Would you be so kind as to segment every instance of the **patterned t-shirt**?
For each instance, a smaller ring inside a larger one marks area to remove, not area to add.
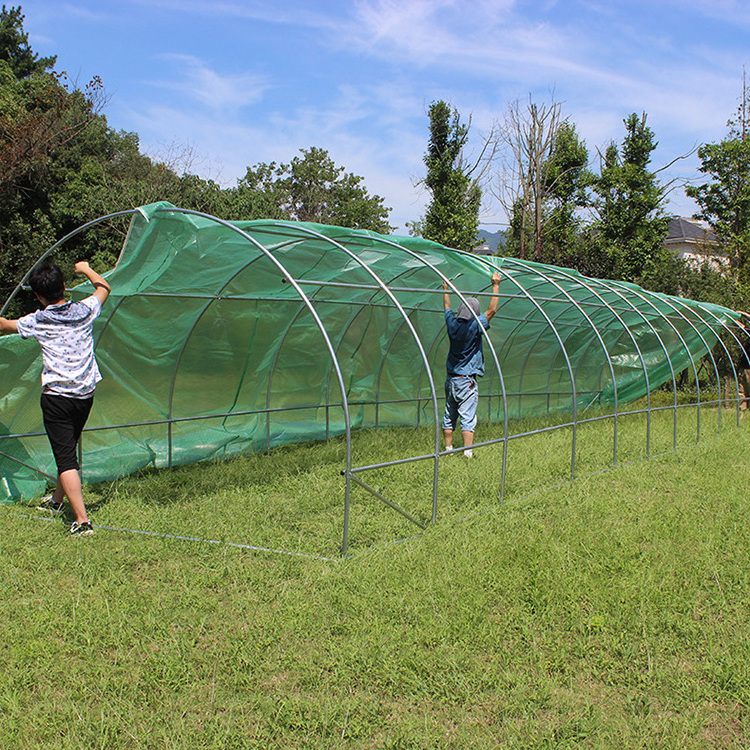
[[[51,305],[17,320],[18,331],[22,338],[36,338],[41,345],[43,362],[42,385],[44,392],[68,397],[81,398],[90,396],[101,377],[94,355],[94,345],[92,331],[94,321],[101,313],[101,303],[97,297],[91,296],[79,302],[69,302],[58,305]]]

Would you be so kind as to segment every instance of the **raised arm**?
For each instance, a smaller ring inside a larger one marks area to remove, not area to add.
[[[17,327],[16,320],[12,319],[7,319],[3,317],[0,317],[0,333],[18,333],[18,329]]]
[[[489,321],[493,318],[497,311],[499,303],[499,285],[502,278],[499,272],[495,271],[491,277],[492,291],[492,295],[490,299],[489,305],[485,315],[488,321]]]
[[[450,309],[450,299],[449,288],[447,282],[443,281],[442,285],[444,290],[444,310]]]
[[[87,261],[80,261],[76,263],[74,268],[76,273],[83,275],[94,285],[95,289],[94,295],[98,298],[102,306],[111,292],[111,288],[107,281],[90,267]]]

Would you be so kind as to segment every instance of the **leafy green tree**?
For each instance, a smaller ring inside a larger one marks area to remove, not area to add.
[[[326,150],[316,147],[300,150],[302,155],[293,158],[289,164],[261,163],[249,168],[237,187],[226,191],[225,204],[228,214],[235,219],[269,218],[299,220],[389,233],[392,229],[387,220],[391,209],[384,206],[382,197],[369,194],[363,184],[363,178],[346,172],[343,167],[336,166]]]
[[[155,164],[139,152],[137,135],[113,131],[100,111],[104,98],[102,82],[96,77],[83,90],[71,86],[65,75],[47,71],[56,58],[41,59],[31,50],[23,30],[20,9],[4,9],[0,13],[0,305],[36,259],[62,237],[93,218],[164,198],[188,208],[212,208],[221,190],[216,186],[189,175],[179,176],[166,165]],[[76,235],[55,258],[72,275],[73,260],[86,258],[102,271],[114,264],[127,227],[126,220]],[[10,313],[22,312],[19,306],[34,303],[20,298]]]
[[[0,297],[4,301],[14,284],[37,257],[52,244],[60,229],[50,212],[51,197],[58,186],[55,161],[64,150],[80,137],[92,120],[92,111],[82,96],[75,96],[68,92],[57,77],[48,73],[34,73],[23,79],[16,78],[6,60],[0,62],[0,186]]]
[[[68,173],[60,192],[71,199],[70,204],[74,215],[84,209],[88,215],[97,216],[162,200],[168,201],[177,206],[221,215],[223,204],[221,187],[212,181],[200,178],[187,171],[191,157],[190,149],[165,157],[165,161],[156,161],[140,152],[138,134],[110,129],[102,117],[89,130],[85,138],[65,155],[65,168]]]
[[[581,261],[582,245],[580,240],[582,223],[579,211],[587,205],[587,188],[592,177],[588,169],[588,148],[578,137],[575,126],[566,119],[557,128],[550,157],[544,171],[544,232],[541,247],[542,260],[548,263],[574,267]]]
[[[695,199],[700,208],[697,217],[708,222],[714,230],[719,241],[729,250],[739,282],[746,285],[750,282],[750,131],[747,114],[750,103],[747,91],[743,85],[743,95],[736,119],[729,121],[730,130],[726,138],[718,143],[702,145],[697,152],[702,164],[698,170],[708,176],[710,181],[686,189],[687,195]]]
[[[601,256],[604,275],[627,281],[637,281],[651,264],[660,262],[665,256],[663,245],[669,220],[663,209],[664,191],[653,172],[649,171],[651,154],[657,145],[653,132],[646,124],[646,115],[631,114],[624,122],[627,131],[621,149],[612,143],[606,148],[599,176],[593,179],[594,207],[598,215],[591,227],[591,239]]]
[[[18,79],[24,79],[34,74],[40,74],[48,71],[55,65],[56,57],[39,58],[31,49],[28,42],[28,36],[23,29],[24,16],[20,6],[7,8],[4,4],[0,13],[0,61],[6,61],[12,73]]]
[[[479,225],[479,215],[482,193],[479,185],[463,162],[463,150],[468,140],[469,126],[461,123],[458,111],[442,100],[431,103],[428,111],[430,138],[424,160],[428,172],[423,182],[432,195],[423,220],[412,226],[412,231],[418,231],[426,238],[457,249],[470,251],[476,243]]]
[[[667,253],[659,263],[651,263],[638,280],[645,288],[676,296],[681,296],[700,301],[721,305],[735,309],[743,309],[742,294],[740,289],[731,278],[709,263],[704,263],[697,268],[672,253]]]
[[[48,174],[51,155],[78,137],[94,118],[94,103],[101,91],[101,83],[95,78],[82,93],[68,91],[66,76],[44,73],[36,73],[22,79],[17,79],[7,61],[0,61],[0,188],[18,188],[30,182],[36,184],[43,183]]]
[[[287,198],[279,182],[285,170],[285,166],[272,162],[256,164],[253,168],[248,167],[245,175],[236,186],[223,190],[222,197],[224,211],[222,215],[235,220],[248,220],[264,218],[278,220],[286,220],[291,219],[282,206]]]

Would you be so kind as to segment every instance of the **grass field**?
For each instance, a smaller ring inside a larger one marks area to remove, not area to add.
[[[715,411],[705,411],[698,445],[694,410],[678,414],[678,452],[645,458],[644,417],[623,417],[618,427],[618,466],[611,470],[613,445],[611,420],[583,425],[577,432],[576,471],[583,476],[570,483],[570,428],[510,441],[504,501],[500,502],[500,447],[485,447],[474,462],[452,456],[441,462],[437,522],[423,533],[362,490],[353,492],[350,558],[340,560],[343,442],[295,446],[258,456],[137,476],[86,490],[95,536],[69,540],[62,524],[26,507],[4,506],[0,539],[0,747],[5,748],[659,748],[744,748],[750,743],[750,423],[725,410],[720,434]],[[432,465],[430,461],[368,473],[367,481],[421,519],[430,518]],[[387,460],[431,441],[423,432],[403,430],[357,435],[354,457]],[[651,454],[671,450],[671,413],[663,412],[652,424]],[[224,542],[284,549],[301,555],[260,552]]]

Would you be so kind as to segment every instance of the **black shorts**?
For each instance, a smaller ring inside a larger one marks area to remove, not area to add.
[[[41,406],[45,430],[50,442],[57,467],[58,475],[71,469],[80,470],[77,453],[77,444],[90,412],[93,402],[93,396],[86,398],[74,398],[43,393],[41,397]]]

